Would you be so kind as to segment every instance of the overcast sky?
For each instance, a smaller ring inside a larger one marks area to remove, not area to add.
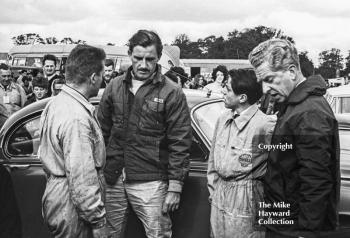
[[[154,0],[150,1],[138,0],[100,0],[96,1],[70,0],[0,0],[1,4],[0,25],[0,52],[7,52],[13,45],[11,38],[24,33],[37,33],[44,37],[56,36],[59,40],[65,37],[84,40],[89,44],[106,44],[110,42],[119,45],[124,45],[133,33],[142,28],[155,30],[161,37],[164,43],[171,44],[177,34],[186,33],[192,41],[212,35],[226,37],[227,33],[236,29],[252,28],[261,25],[280,29],[287,35],[294,39],[299,50],[307,50],[314,63],[318,64],[318,54],[323,50],[334,48],[340,48],[345,58],[350,47],[350,1],[344,0],[225,0]]]

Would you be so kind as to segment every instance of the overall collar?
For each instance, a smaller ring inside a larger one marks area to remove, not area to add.
[[[227,124],[228,122],[229,121],[234,121],[239,131],[241,131],[251,119],[256,113],[258,110],[258,106],[257,104],[253,104],[241,113],[238,117],[234,118],[236,113],[234,112],[236,111],[231,111],[231,112],[227,118],[226,121]]]
[[[81,104],[90,112],[93,117],[94,115],[95,107],[79,92],[73,88],[67,85],[63,85],[62,87],[62,91],[66,93],[70,96],[72,97]]]

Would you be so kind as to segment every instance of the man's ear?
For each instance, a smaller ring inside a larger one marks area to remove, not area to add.
[[[94,73],[90,76],[90,81],[92,85],[93,83],[93,86],[96,82],[96,78],[95,80],[96,73]]]
[[[294,82],[297,78],[297,75],[298,71],[295,65],[293,65],[293,64],[289,66],[288,69],[289,74],[290,72],[291,78]]]
[[[240,104],[242,104],[246,102],[247,102],[248,98],[246,94],[240,94],[239,99]]]

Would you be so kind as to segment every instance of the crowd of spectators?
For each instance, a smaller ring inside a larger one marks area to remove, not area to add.
[[[224,65],[219,65],[215,68],[214,68],[211,74],[211,77],[207,78],[200,74],[196,74],[192,79],[189,76],[182,67],[174,66],[169,69],[164,75],[169,78],[183,88],[203,90],[210,92],[221,93],[226,84],[228,80],[228,70]]]
[[[6,64],[0,64],[0,110],[1,126],[6,119],[15,112],[24,107],[32,103],[47,97],[56,95],[60,92],[60,87],[65,83],[64,76],[56,72],[57,60],[54,55],[45,55],[43,59],[43,67],[31,69],[13,70]]]
[[[64,74],[57,71],[57,58],[53,55],[45,55],[43,59],[43,67],[25,70],[25,69],[14,71],[6,64],[0,64],[0,118],[3,118],[3,121],[12,114],[22,108],[32,103],[44,98],[57,95],[60,91],[62,86],[65,82]],[[182,67],[175,66],[171,67],[165,75],[181,87],[190,89],[205,90],[209,92],[222,93],[222,89],[224,88],[228,78],[228,71],[226,67],[222,65],[220,65],[213,69],[211,77],[207,78],[200,74],[195,75],[192,79]],[[100,88],[105,88],[112,78],[113,79],[124,72],[116,72],[114,65],[112,60],[107,59],[105,62],[105,68],[104,81]]]

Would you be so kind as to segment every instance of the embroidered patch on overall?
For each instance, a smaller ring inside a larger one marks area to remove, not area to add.
[[[250,163],[251,165],[252,159],[252,155],[249,153],[243,153],[245,154],[241,154],[239,157],[239,159],[238,159],[242,167],[247,167]]]

